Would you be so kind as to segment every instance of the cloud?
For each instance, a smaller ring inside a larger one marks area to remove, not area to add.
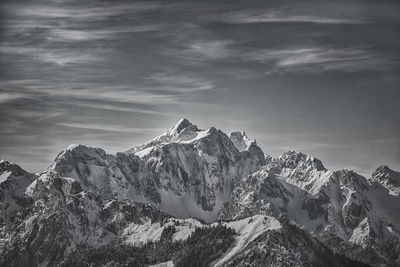
[[[349,72],[367,70],[384,70],[396,63],[396,62],[387,55],[373,51],[374,50],[359,48],[344,48],[306,47],[304,48],[280,49],[269,49],[253,51],[243,55],[244,59],[266,63],[266,62],[273,63],[275,68],[274,71],[278,71],[282,70],[287,71],[299,72],[330,71],[328,70]]]
[[[12,55],[20,55],[29,57],[31,60],[35,60],[44,63],[51,63],[61,67],[68,65],[77,64],[84,64],[103,60],[101,57],[97,56],[93,53],[93,50],[84,52],[80,52],[72,49],[51,49],[16,46],[4,45],[0,47],[0,53]]]
[[[5,6],[8,11],[20,16],[37,18],[54,19],[92,19],[97,20],[101,18],[104,18],[126,14],[132,14],[154,10],[161,7],[156,3],[141,3],[119,4],[113,3],[100,5],[93,7],[88,6],[84,7],[77,4],[75,5],[58,5],[52,1],[46,5],[17,5],[19,4]]]
[[[141,34],[148,32],[161,30],[165,26],[160,23],[156,24],[145,19],[141,21],[140,16],[161,6],[156,3],[111,3],[106,3],[95,5],[88,3],[82,5],[80,1],[68,2],[41,1],[34,4],[5,4],[4,8],[6,16],[3,20],[3,28],[4,42],[1,42],[0,53],[12,56],[18,55],[17,62],[22,65],[33,62],[48,63],[61,67],[91,64],[106,60],[112,55],[113,45],[123,39],[130,39],[134,33]],[[135,19],[126,24],[110,23],[114,18],[122,19],[124,16]],[[74,45],[85,45],[80,47]],[[104,42],[99,46],[100,41]]]
[[[68,97],[71,100],[87,100],[110,101],[128,104],[145,104],[152,105],[175,104],[179,103],[178,98],[179,96],[153,92],[143,91],[139,88],[123,85],[109,85],[89,83],[80,83],[76,84],[70,83],[72,84],[66,84],[60,85],[56,88],[51,85],[36,85],[26,86],[26,90],[27,90],[33,93],[39,93],[45,96],[49,96],[56,99],[64,98]]]
[[[296,11],[273,9],[269,9],[267,10],[252,10],[236,12],[221,16],[218,20],[228,23],[235,24],[265,23],[305,23],[328,24],[362,24],[369,23],[366,21],[359,20],[352,18],[339,17],[327,16],[322,16],[306,14],[295,14],[300,12]]]
[[[379,139],[374,139],[369,141],[370,143],[375,144],[393,143],[400,142],[400,138],[383,138]]]
[[[208,60],[225,58],[231,55],[231,50],[227,47],[233,42],[222,40],[203,40],[201,41],[194,41],[188,44],[184,50],[182,51],[182,55],[189,58],[193,59],[204,60]]]
[[[4,92],[0,92],[0,104],[3,104],[11,102],[18,99],[25,98],[26,96],[26,95],[19,93]]]
[[[133,25],[120,27],[108,26],[104,29],[84,29],[86,30],[71,28],[66,28],[54,27],[50,29],[47,39],[52,42],[80,42],[84,41],[109,40],[114,40],[118,38],[123,38],[126,34],[150,32],[157,31],[161,30],[164,26],[159,24],[145,24],[143,25]]]
[[[53,63],[59,66],[62,66],[74,64],[83,64],[92,62],[99,61],[102,59],[93,55],[81,53],[71,52],[49,52],[51,53],[46,52],[48,53],[43,53],[39,54],[38,58],[42,60],[44,62]]]
[[[166,73],[154,73],[147,78],[146,81],[154,85],[153,89],[160,90],[182,93],[196,92],[214,89],[214,84],[210,80],[197,77],[193,75],[186,74]]]
[[[74,103],[70,103],[74,106],[79,106],[84,108],[95,109],[124,112],[135,113],[147,114],[158,115],[168,115],[167,113],[153,110],[149,109],[132,107],[123,107],[119,104],[101,104],[99,103],[95,104],[86,102],[80,103],[72,102]]]
[[[134,128],[117,125],[106,125],[102,124],[84,123],[57,123],[57,125],[72,128],[74,128],[92,130],[101,131],[112,132],[116,132],[131,133],[140,134],[152,132],[161,132],[167,129],[157,128]]]

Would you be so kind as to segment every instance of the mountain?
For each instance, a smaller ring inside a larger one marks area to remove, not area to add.
[[[183,118],[168,131],[144,144],[114,155],[106,153],[103,149],[79,145],[71,145],[59,153],[52,164],[39,174],[33,174],[8,161],[0,161],[0,210],[2,215],[0,223],[0,266],[263,266],[366,266],[394,266],[399,263],[400,197],[392,193],[396,172],[381,167],[368,179],[349,170],[330,171],[326,169],[320,160],[302,153],[290,151],[277,158],[266,155],[244,132],[233,132],[229,136],[214,127],[204,130]]]
[[[16,220],[22,216],[26,211],[26,207],[30,205],[30,199],[25,197],[24,193],[26,189],[37,177],[37,176],[24,170],[16,164],[1,159],[0,164],[0,239],[0,253],[3,251],[5,242],[10,236],[10,230],[16,222]]]
[[[212,127],[207,130],[201,130],[187,120],[182,119],[166,133],[141,146],[137,146],[124,153],[118,153],[114,155],[107,154],[104,150],[80,145],[70,146],[59,154],[51,167],[45,172],[44,176],[52,176],[67,177],[81,182],[84,187],[94,192],[100,192],[102,199],[125,199],[152,204],[163,211],[180,218],[195,217],[210,222],[215,220],[218,211],[229,198],[232,190],[242,179],[262,165],[263,153],[261,156],[248,151],[239,151],[234,144],[225,133]],[[260,149],[254,143],[250,149]]]
[[[387,166],[385,165],[381,165],[383,166],[378,167],[376,171],[374,171],[370,179],[381,184],[386,188],[388,189],[391,194],[395,195],[400,196],[400,172],[397,172],[391,169]]]
[[[400,210],[400,198],[392,195],[381,185],[377,183],[371,183],[364,177],[348,170],[330,171],[325,168],[319,159],[293,151],[289,151],[247,178],[233,191],[232,198],[219,213],[219,219],[239,219],[258,214],[264,214],[275,216],[284,213],[291,219],[336,251],[355,259],[363,260],[372,265],[387,264],[393,262],[400,262],[399,254],[400,248],[400,214],[396,211]]]
[[[94,191],[84,185],[82,181],[67,177],[60,177],[49,172],[55,167],[51,166],[47,172],[43,173],[28,186],[23,194],[28,201],[24,213],[7,215],[12,222],[8,230],[10,234],[4,239],[4,249],[1,255],[1,266],[118,266],[126,264],[136,266],[164,263],[179,266],[194,266],[200,265],[227,266],[235,265],[237,260],[251,262],[248,251],[258,250],[262,239],[269,243],[269,250],[276,252],[273,256],[258,262],[257,266],[263,266],[267,263],[273,263],[277,266],[285,262],[294,263],[298,266],[307,266],[311,263],[318,263],[321,259],[317,256],[323,251],[326,255],[323,260],[331,264],[326,266],[346,266],[339,263],[344,262],[350,266],[364,266],[341,256],[337,256],[308,234],[294,226],[289,233],[286,228],[287,223],[282,223],[272,216],[256,215],[240,220],[215,222],[211,225],[193,218],[178,219],[156,209],[153,205],[128,201],[112,200],[102,200],[103,191]],[[317,244],[304,254],[304,248],[298,240]],[[290,255],[304,255],[285,260],[280,255],[281,250]],[[292,235],[292,231],[298,231],[297,236]],[[27,173],[21,169],[20,175]]]
[[[282,215],[279,219],[278,227],[273,230],[259,232],[258,237],[253,239],[248,245],[243,247],[235,256],[224,262],[224,266],[315,266],[336,266],[345,267],[368,266],[368,265],[355,261],[349,259],[344,256],[335,253],[326,246],[320,242],[310,234],[300,228],[292,222],[290,222],[286,216]],[[250,217],[249,222],[253,220],[254,217]],[[252,232],[258,232],[253,230]]]

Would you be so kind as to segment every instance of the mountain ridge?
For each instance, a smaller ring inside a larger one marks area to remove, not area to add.
[[[0,210],[5,220],[0,221],[0,253],[2,262],[18,266],[33,265],[51,265],[68,260],[82,245],[88,253],[95,253],[100,249],[107,247],[112,250],[120,246],[125,250],[146,250],[154,256],[164,250],[164,245],[181,247],[200,233],[207,235],[209,225],[224,235],[219,252],[206,252],[213,254],[213,265],[251,264],[252,254],[262,258],[268,249],[255,239],[245,245],[237,246],[258,231],[266,231],[264,237],[258,236],[277,250],[269,251],[274,257],[255,262],[252,266],[292,264],[307,266],[324,260],[316,258],[321,251],[327,250],[344,255],[342,260],[357,265],[359,261],[375,266],[390,266],[399,263],[400,241],[400,216],[395,212],[400,209],[400,199],[392,190],[397,173],[386,166],[379,167],[368,179],[352,171],[344,170],[329,171],[318,158],[291,150],[276,158],[267,155],[243,132],[234,132],[229,135],[213,127],[203,131],[186,119],[182,119],[165,133],[144,144],[116,154],[108,154],[103,149],[79,145],[70,145],[59,153],[52,164],[38,175],[29,173],[17,165],[4,160],[0,160]],[[289,222],[294,225],[276,233],[260,220],[256,231],[250,226],[260,218],[270,218]],[[193,251],[188,250],[184,256],[173,249],[171,255],[151,260],[145,264],[159,263],[161,259],[178,264],[186,261]],[[291,246],[291,242],[303,242],[310,246],[302,252],[300,246]],[[331,252],[325,252],[325,263],[333,266]],[[148,242],[158,244],[157,249],[146,247]],[[304,253],[302,257],[291,254],[291,250]],[[287,256],[286,262],[278,257],[277,252]],[[163,237],[173,233],[171,241],[166,241]],[[232,235],[224,227],[231,228],[236,234]],[[23,255],[18,259],[12,257],[17,254]],[[284,251],[276,248],[284,246]],[[295,235],[290,237],[292,230]]]

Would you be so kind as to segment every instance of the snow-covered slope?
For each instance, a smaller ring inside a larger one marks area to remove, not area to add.
[[[232,194],[232,199],[224,205],[224,207],[219,213],[219,219],[241,219],[246,218],[255,214],[260,214],[278,217],[284,213],[289,214],[291,219],[295,221],[307,229],[311,231],[323,226],[325,219],[310,216],[310,210],[304,207],[307,199],[312,198],[311,194],[304,190],[284,181],[284,179],[264,169],[254,173],[244,180],[240,186],[236,187]]]
[[[347,258],[333,252],[327,247],[311,235],[288,220],[286,216],[282,215],[277,223],[274,220],[272,229],[263,231],[254,239],[241,249],[239,253],[235,254],[232,258],[224,262],[224,266],[277,266],[297,266],[301,267],[312,266],[328,266],[347,267],[366,266],[364,264],[350,260]]]
[[[222,266],[236,255],[238,254],[246,247],[263,234],[268,231],[276,230],[281,228],[280,222],[276,219],[272,217],[260,215],[256,215],[245,219],[230,222],[226,223],[221,223],[227,227],[234,229],[237,235],[234,243],[233,247],[228,250],[215,264],[214,266]]]
[[[129,154],[145,150],[145,149],[153,147],[164,144],[182,142],[191,142],[203,137],[207,135],[207,131],[202,130],[198,129],[196,125],[194,125],[186,119],[183,118],[175,125],[165,133],[144,144],[136,146],[125,153]]]

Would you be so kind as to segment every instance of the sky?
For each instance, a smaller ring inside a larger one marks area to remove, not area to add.
[[[158,136],[184,117],[201,128],[216,127],[228,133],[236,130],[245,131],[250,138],[254,138],[265,152],[275,157],[290,149],[313,155],[321,160],[328,169],[347,168],[368,175],[381,164],[400,171],[400,1],[340,0],[336,1],[176,1],[36,0],[32,1],[2,1],[0,7],[0,157],[12,161],[33,172],[44,170],[62,149],[73,143],[102,147],[109,153],[123,151]]]

